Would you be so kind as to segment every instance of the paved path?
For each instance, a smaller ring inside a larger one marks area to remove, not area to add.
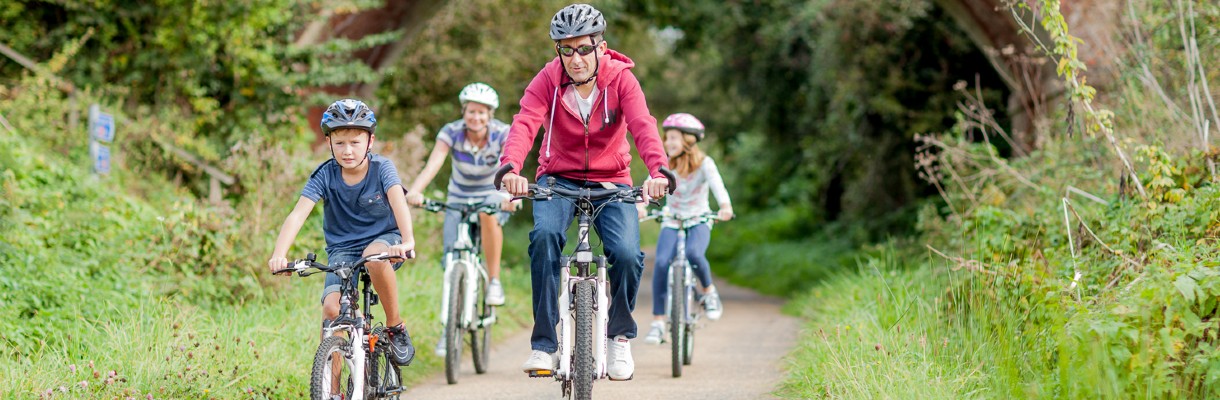
[[[696,334],[696,345],[691,365],[684,366],[682,378],[672,378],[668,342],[658,346],[645,344],[642,339],[646,334],[651,316],[651,258],[644,273],[634,316],[640,327],[640,337],[632,341],[636,369],[634,380],[618,382],[599,380],[594,383],[594,399],[748,399],[771,398],[770,393],[783,378],[782,359],[794,345],[799,327],[798,320],[780,313],[780,300],[762,296],[748,290],[716,281],[726,308],[721,320],[706,324]],[[410,391],[403,398],[412,399],[561,399],[560,383],[552,379],[529,378],[519,368],[529,354],[529,330],[522,330],[492,348],[490,369],[483,375],[474,374],[469,355],[464,355],[463,373],[457,385],[447,385],[442,371]]]

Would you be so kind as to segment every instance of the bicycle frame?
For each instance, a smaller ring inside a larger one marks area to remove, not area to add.
[[[444,325],[448,324],[449,294],[452,286],[455,270],[463,269],[464,276],[477,278],[486,284],[490,279],[487,270],[480,257],[481,249],[479,242],[470,232],[478,226],[479,213],[488,211],[487,207],[479,207],[475,204],[466,204],[464,208],[433,201],[427,201],[427,208],[432,211],[451,210],[458,211],[461,215],[457,229],[458,236],[449,251],[444,254],[442,262],[444,269],[444,275],[441,302],[440,322]],[[474,330],[496,323],[496,317],[494,313],[487,317],[476,319],[478,286],[477,281],[470,279],[465,281],[461,318],[458,325],[464,330]]]
[[[585,280],[594,280],[596,290],[594,294],[596,313],[593,330],[594,346],[595,379],[605,378],[607,374],[606,359],[609,294],[606,259],[602,254],[594,257],[589,240],[589,233],[595,211],[591,202],[583,200],[577,202],[578,240],[575,251],[572,256],[561,256],[560,263],[563,267],[560,273],[561,288],[558,301],[561,307],[567,304],[567,312],[560,312],[559,349],[559,367],[556,371],[556,378],[562,380],[570,380],[572,371],[573,341],[575,334],[574,308],[571,294],[577,282]],[[596,266],[596,274],[591,270],[590,266]],[[575,276],[571,272],[573,268],[577,269]]]
[[[697,279],[694,275],[694,266],[686,257],[686,240],[688,230],[701,224],[714,222],[716,216],[712,214],[703,214],[698,216],[679,218],[668,216],[660,216],[665,219],[678,222],[676,248],[674,258],[671,262],[666,284],[672,284],[677,266],[683,267],[685,271],[683,284],[688,312],[685,320],[680,322],[693,326],[698,320],[700,313],[696,311],[692,312],[688,310],[698,310],[697,306],[692,309]],[[667,296],[666,303],[667,311],[665,315],[669,315],[670,298],[676,294],[671,292]],[[677,320],[670,323],[677,323]]]

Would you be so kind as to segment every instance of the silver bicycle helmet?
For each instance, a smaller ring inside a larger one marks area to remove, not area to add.
[[[572,4],[562,9],[554,15],[550,25],[550,38],[555,41],[600,33],[606,31],[606,22],[601,12],[587,4]]]
[[[478,82],[470,84],[463,88],[459,95],[459,101],[463,106],[468,102],[473,102],[483,104],[491,108],[493,111],[498,108],[499,102],[498,95],[492,87],[484,83]]]

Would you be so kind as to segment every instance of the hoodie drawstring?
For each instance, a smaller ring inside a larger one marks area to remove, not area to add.
[[[551,146],[551,138],[553,135],[553,124],[556,105],[557,99],[557,94],[559,89],[558,85],[553,92],[552,107],[550,113],[550,119],[547,131],[546,156],[549,159],[551,156],[550,150]]]
[[[608,110],[608,90],[604,90],[603,93],[604,118],[604,126],[610,125],[610,120]]]

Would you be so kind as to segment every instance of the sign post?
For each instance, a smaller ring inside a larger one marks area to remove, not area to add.
[[[112,143],[115,135],[115,122],[112,115],[102,112],[99,105],[94,104],[89,107],[89,132],[90,153],[94,172],[98,174],[109,174],[111,165],[111,154],[108,143]]]

